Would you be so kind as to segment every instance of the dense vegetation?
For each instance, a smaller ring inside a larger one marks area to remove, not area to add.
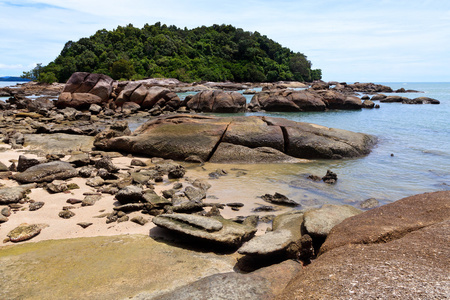
[[[148,77],[171,77],[186,82],[206,80],[215,81],[257,82],[286,80],[313,81],[321,78],[321,69],[311,69],[311,63],[304,54],[294,52],[257,32],[250,32],[228,25],[215,25],[208,27],[204,26],[190,30],[155,23],[155,25],[145,25],[141,30],[130,25],[110,31],[103,29],[88,38],[83,38],[76,42],[68,41],[58,57],[46,66],[39,65],[29,72],[24,72],[24,77],[30,77],[45,82],[59,81],[64,83],[75,71],[81,71],[106,74],[115,79],[140,79]]]

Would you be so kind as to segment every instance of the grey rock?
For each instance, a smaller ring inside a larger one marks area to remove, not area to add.
[[[59,212],[58,216],[61,218],[66,219],[68,219],[76,215],[75,214],[73,211],[68,210],[64,210],[60,212]]]
[[[15,174],[12,178],[22,183],[43,182],[50,182],[56,179],[62,180],[74,177],[78,175],[78,171],[69,164],[70,163],[59,161],[50,162],[41,164],[29,168],[23,172]]]
[[[119,168],[114,165],[112,161],[109,157],[105,157],[99,160],[95,163],[95,167],[98,169],[106,169],[108,172],[115,173],[119,171]]]
[[[0,191],[0,205],[6,205],[12,203],[17,203],[26,196],[26,194],[33,188],[37,186],[34,184],[25,184],[27,185],[22,185],[14,187],[1,188]]]
[[[202,200],[202,199],[206,198],[206,191],[202,189],[198,188],[194,188],[194,187],[189,186],[187,187],[186,187],[184,192],[186,196],[190,201],[197,202],[201,202]]]
[[[55,180],[48,184],[47,185],[47,191],[51,192],[52,193],[59,193],[64,192],[68,190],[67,183],[64,181],[59,180]]]
[[[304,225],[308,234],[314,238],[315,237],[325,238],[330,232],[332,228],[342,222],[343,220],[361,213],[362,211],[358,209],[348,205],[335,205],[327,204],[318,209],[314,209],[304,212]]]
[[[136,203],[142,201],[143,199],[143,192],[142,188],[136,186],[130,185],[132,186],[127,186],[120,190],[119,191],[115,196],[116,199],[122,204],[132,203]]]
[[[130,204],[126,204],[114,207],[113,209],[116,211],[129,212],[137,211],[141,210],[145,208],[145,204],[143,203],[128,203]]]
[[[237,247],[243,242],[251,238],[255,233],[257,229],[243,225],[217,217],[206,217],[194,215],[182,214],[164,214],[153,218],[153,223],[159,226],[178,232],[198,238],[232,247]]]
[[[93,187],[98,187],[102,186],[105,182],[105,180],[98,176],[94,176],[96,177],[90,178],[86,181],[86,185]]]
[[[1,209],[0,214],[6,217],[9,217],[11,214],[11,208],[9,207],[5,207]]]
[[[9,171],[9,168],[7,166],[0,162],[0,172],[5,172]]]
[[[379,206],[379,201],[374,198],[370,198],[365,200],[360,203],[360,207],[364,209],[371,209]]]
[[[18,160],[17,169],[18,172],[22,172],[31,167],[39,164],[44,162],[43,160],[39,160],[34,158],[27,158],[26,156],[22,155],[20,155]]]
[[[90,164],[90,157],[88,153],[80,153],[72,155],[71,156],[67,162],[68,162],[76,166],[77,167],[88,166],[86,165]]]
[[[266,194],[260,197],[265,201],[274,204],[280,205],[291,206],[300,206],[300,204],[290,199],[284,195],[281,194],[276,192],[274,195]]]
[[[132,218],[131,219],[130,221],[140,225],[142,226],[146,224],[147,222],[148,224],[148,220],[141,216],[137,216]]]
[[[38,202],[30,203],[29,208],[30,211],[35,211],[41,208],[45,205],[45,202],[40,201]]]
[[[87,195],[83,200],[81,204],[81,206],[92,206],[98,201],[102,198],[101,197],[100,195]]]

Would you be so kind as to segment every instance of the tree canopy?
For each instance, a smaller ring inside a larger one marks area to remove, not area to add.
[[[146,24],[142,29],[136,28],[132,25],[120,26],[111,31],[100,30],[88,38],[82,38],[76,42],[70,41],[66,43],[60,54],[54,61],[39,69],[40,74],[45,75],[45,80],[54,79],[63,83],[76,71],[106,74],[115,79],[141,79],[151,77],[166,77],[175,78],[185,82],[191,82],[204,80],[213,81],[258,82],[287,80],[310,81],[321,79],[321,69],[311,69],[312,64],[303,53],[296,53],[263,35],[257,32],[250,32],[228,25],[215,25],[208,27],[204,26],[189,30],[163,25],[159,22],[153,25]]]

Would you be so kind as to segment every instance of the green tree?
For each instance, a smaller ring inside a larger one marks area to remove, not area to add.
[[[132,78],[135,73],[134,67],[132,63],[128,60],[124,59],[120,59],[112,64],[111,71],[112,78],[117,80],[121,79],[125,79],[128,80]]]

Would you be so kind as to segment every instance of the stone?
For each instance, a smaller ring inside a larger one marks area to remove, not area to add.
[[[300,206],[300,204],[290,199],[284,195],[281,194],[276,192],[274,195],[266,194],[260,197],[265,201],[274,204],[280,205],[291,206]]]
[[[1,188],[0,191],[0,205],[5,205],[13,203],[17,203],[21,200],[24,199],[31,189],[36,187],[36,185],[34,184],[25,184],[27,185],[23,185],[12,187]]]
[[[338,205],[326,204],[321,207],[322,208],[309,210],[304,213],[304,225],[307,233],[314,239],[315,237],[325,239],[328,235],[333,227],[340,223],[344,220],[351,217],[361,213],[362,211],[358,209],[348,205]]]
[[[81,222],[76,224],[78,225],[84,229],[92,225],[93,225],[93,223],[87,222]]]
[[[74,177],[78,175],[78,171],[69,164],[70,163],[59,161],[50,162],[36,165],[25,170],[24,172],[13,175],[13,179],[14,179],[21,183],[46,182],[50,182],[56,179],[61,180],[68,179]]]
[[[79,174],[81,177],[88,178],[94,176],[96,176],[95,175],[97,171],[98,170],[91,166],[84,166],[86,167],[81,167],[79,170]]]
[[[67,210],[63,210],[61,211],[60,211],[58,215],[59,217],[64,219],[68,219],[76,215],[75,214],[73,211]]]
[[[142,188],[135,186],[131,185],[123,188],[115,195],[115,198],[122,204],[135,203],[139,202],[143,200],[143,192]]]
[[[328,169],[326,174],[322,179],[325,183],[332,184],[336,183],[337,179],[337,174],[329,170]]]
[[[276,217],[273,222],[273,226],[272,231],[267,232],[263,235],[256,236],[241,246],[238,250],[239,254],[258,256],[275,255],[279,255],[286,259],[291,258],[297,258],[300,250],[300,240],[302,233],[303,213],[298,212],[280,215]]]
[[[9,168],[4,164],[0,162],[0,172],[8,172],[9,170]]]
[[[38,202],[30,203],[29,207],[29,211],[35,211],[41,208],[45,205],[45,202],[39,201]]]
[[[102,186],[105,182],[105,180],[98,176],[94,176],[96,177],[90,178],[86,181],[86,185],[93,187],[98,187]]]
[[[185,168],[184,167],[180,165],[176,165],[175,167],[169,170],[168,174],[168,178],[171,179],[176,179],[183,178],[186,172]]]
[[[161,227],[214,243],[221,244],[228,247],[238,247],[245,241],[251,238],[255,234],[256,229],[251,227],[239,224],[224,219],[220,217],[207,217],[185,214],[164,214],[153,218],[153,223]]]
[[[27,158],[26,156],[22,155],[20,155],[18,160],[17,169],[18,172],[22,172],[31,167],[39,164],[44,162],[41,160],[40,160],[33,158]]]
[[[143,209],[147,206],[143,203],[129,203],[123,205],[117,206],[113,208],[115,211],[119,211],[127,213],[129,212],[138,211]]]
[[[102,198],[101,197],[100,195],[88,195],[82,200],[81,205],[82,206],[92,206],[98,201]]]
[[[47,185],[47,191],[51,193],[59,193],[64,192],[68,190],[67,183],[64,181],[59,180],[55,180],[48,184]]]
[[[148,220],[141,216],[137,216],[132,218],[131,219],[130,221],[140,225],[143,226],[147,223],[148,223]]]
[[[96,160],[95,167],[98,169],[104,169],[108,171],[108,172],[115,173],[119,171],[119,168],[113,164],[112,159],[108,157],[104,157],[97,161]]]
[[[72,155],[71,156],[67,162],[74,165],[76,167],[80,167],[89,165],[91,161],[88,153],[80,153]]]
[[[74,205],[72,204],[78,204],[83,202],[83,200],[72,198],[68,198],[70,199],[66,200],[66,204],[67,203]]]
[[[1,209],[0,214],[6,217],[9,217],[11,214],[11,208],[9,207],[5,207]]]
[[[146,163],[141,160],[137,159],[133,158],[135,159],[132,159],[130,165],[133,166],[137,166],[146,167],[147,165]]]
[[[40,225],[36,224],[31,224],[31,225],[24,223],[12,230],[7,234],[11,242],[19,242],[27,240],[32,238],[39,234],[41,232],[42,228]]]
[[[189,187],[186,187],[184,192],[187,198],[191,201],[196,202],[200,202],[204,199],[206,198],[206,191],[203,189],[199,188],[195,188],[191,186],[187,186]]]
[[[370,198],[365,200],[360,203],[360,207],[364,209],[371,209],[379,206],[379,201],[374,198]]]

